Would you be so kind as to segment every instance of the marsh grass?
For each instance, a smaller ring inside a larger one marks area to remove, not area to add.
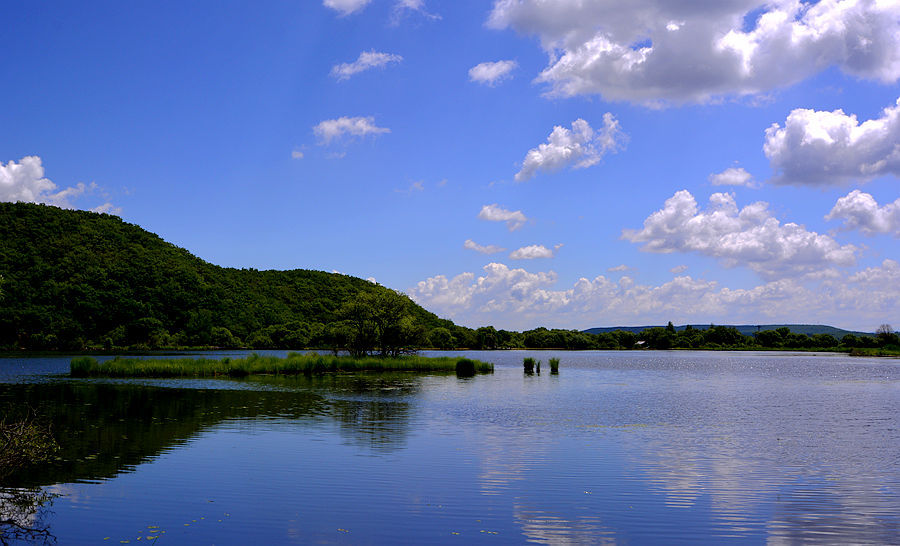
[[[536,361],[533,357],[525,357],[523,360],[523,366],[525,373],[534,373],[536,366],[539,374],[540,368],[540,361]]]
[[[237,359],[226,358],[219,360],[204,358],[147,359],[117,357],[101,364],[91,357],[75,357],[70,364],[70,375],[74,377],[243,377],[260,374],[277,375],[321,374],[339,372],[387,371],[410,372],[455,372],[461,367],[465,370],[472,369],[472,373],[493,373],[493,364],[461,358],[409,356],[393,358],[358,358],[330,355],[290,353],[286,358],[253,354],[245,358]]]
[[[550,370],[551,374],[558,374],[559,370],[559,365],[560,359],[558,358],[550,358],[549,360]]]

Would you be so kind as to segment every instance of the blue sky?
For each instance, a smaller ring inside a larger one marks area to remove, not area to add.
[[[457,2],[429,0],[298,0],[260,3],[226,2],[6,2],[0,8],[6,28],[0,39],[5,81],[0,92],[0,200],[32,201],[115,213],[220,266],[339,271],[406,292],[427,308],[460,324],[513,329],[675,323],[820,323],[871,331],[883,322],[900,324],[900,197],[896,180],[900,172],[900,2],[839,0],[812,2],[729,0],[719,2],[528,0]]]

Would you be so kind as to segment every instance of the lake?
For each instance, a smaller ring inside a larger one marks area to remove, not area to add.
[[[50,415],[63,452],[54,466],[22,477],[19,483],[57,496],[36,513],[20,517],[45,525],[60,544],[160,543],[165,544],[397,543],[418,544],[792,542],[900,544],[900,359],[851,358],[844,355],[748,352],[469,351],[462,353],[425,352],[429,355],[461,354],[495,363],[495,373],[466,379],[451,375],[367,374],[233,380],[150,380],[68,379],[69,356],[0,358],[0,404],[30,405]],[[541,375],[523,375],[521,361],[528,355],[544,361]],[[560,374],[551,376],[547,360],[560,357]]]

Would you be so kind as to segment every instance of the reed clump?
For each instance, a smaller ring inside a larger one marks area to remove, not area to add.
[[[307,375],[340,372],[373,372],[384,371],[407,372],[453,372],[459,370],[461,361],[468,362],[461,365],[465,369],[473,368],[473,373],[493,373],[493,364],[475,360],[447,357],[404,356],[395,358],[333,356],[313,353],[289,353],[286,358],[253,354],[245,358],[232,359],[226,358],[220,360],[205,358],[141,359],[117,357],[102,363],[91,357],[75,357],[70,364],[70,376],[75,377],[243,377],[251,375]]]
[[[540,362],[531,357],[525,357],[523,360],[523,364],[524,372],[529,374],[534,373],[536,368],[538,373],[540,372]]]
[[[558,358],[550,358],[549,361],[550,369],[550,373],[553,374],[558,374],[559,372],[559,365],[560,359]]]

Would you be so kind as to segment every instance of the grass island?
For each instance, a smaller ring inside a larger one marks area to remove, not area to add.
[[[149,359],[116,357],[102,363],[91,357],[74,357],[70,364],[70,376],[75,377],[245,377],[251,375],[308,375],[341,372],[455,372],[461,375],[470,375],[493,372],[493,364],[465,358],[409,356],[402,356],[390,358],[337,356],[312,353],[289,353],[286,358],[253,354],[245,358],[224,358],[220,359],[196,358]]]

